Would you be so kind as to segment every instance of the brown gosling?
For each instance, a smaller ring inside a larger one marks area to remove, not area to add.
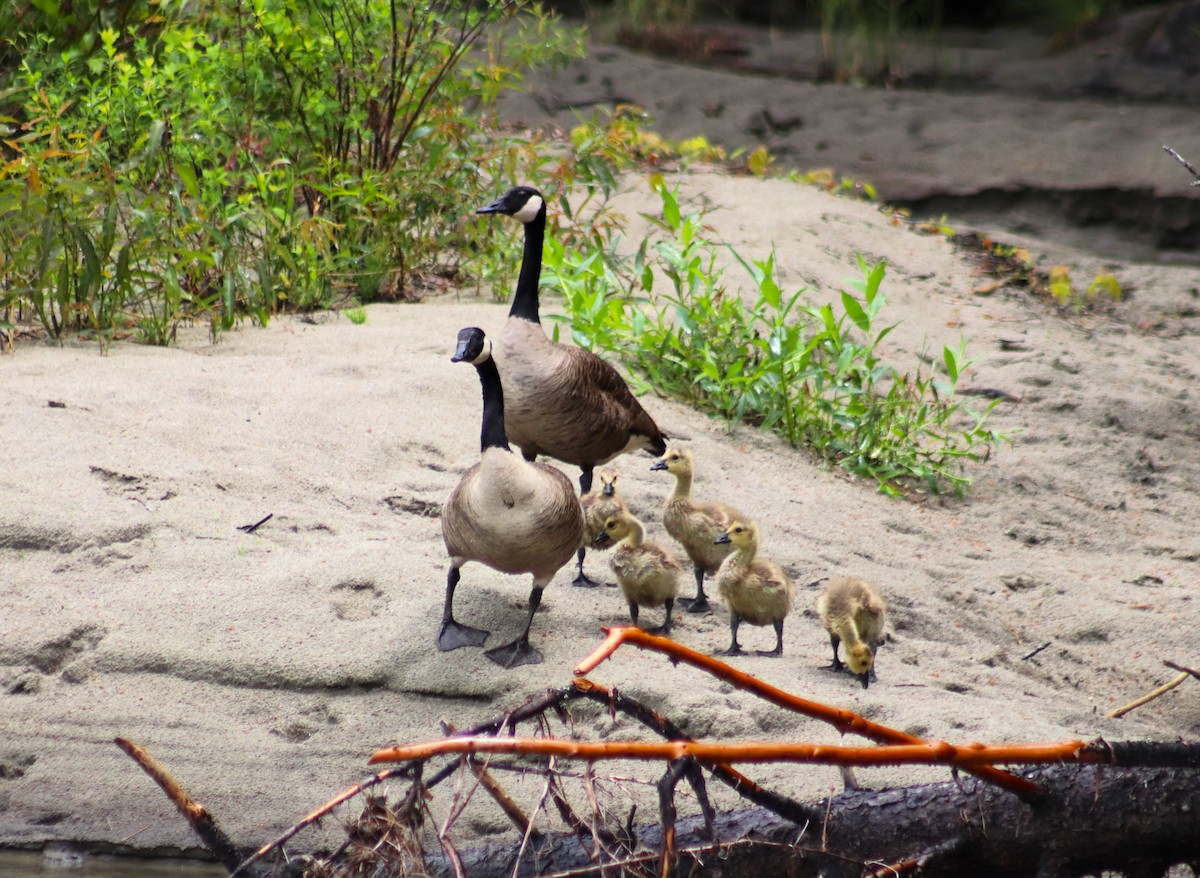
[[[886,619],[886,602],[873,585],[861,579],[846,577],[837,577],[830,580],[817,598],[816,607],[825,630],[829,633],[833,652],[833,663],[824,669],[840,672],[847,665],[850,672],[858,677],[864,689],[875,679],[875,652],[881,642]],[[846,646],[846,662],[844,666],[838,656],[839,644],[844,641]]]
[[[675,489],[664,505],[663,522],[668,533],[681,544],[693,564],[697,591],[695,598],[681,598],[680,602],[692,613],[704,613],[712,611],[703,587],[704,575],[714,575],[735,547],[717,540],[735,520],[748,521],[749,519],[731,507],[719,503],[700,504],[691,500],[691,490],[694,473],[694,457],[689,450],[673,447],[667,449],[664,455],[652,465],[651,470],[669,472],[676,477]]]
[[[598,472],[601,484],[600,490],[594,490],[584,495],[581,499],[585,520],[585,528],[583,541],[577,553],[578,571],[572,585],[583,587],[595,587],[599,584],[587,576],[584,571],[584,561],[588,545],[593,545],[596,550],[606,550],[614,545],[612,541],[596,542],[596,537],[603,532],[607,519],[620,513],[628,511],[627,503],[617,494],[616,485],[619,475],[616,467],[608,466]]]
[[[607,519],[602,530],[594,539],[597,544],[616,543],[610,564],[628,604],[631,618],[634,624],[638,624],[639,608],[665,606],[665,620],[662,626],[648,630],[652,633],[670,634],[673,608],[679,589],[680,566],[669,550],[655,543],[645,542],[643,524],[626,509]]]
[[[744,655],[737,638],[738,628],[742,620],[757,626],[773,625],[776,635],[776,647],[769,651],[756,651],[760,655],[777,657],[783,654],[783,627],[785,618],[792,608],[795,594],[795,584],[778,564],[756,557],[759,543],[758,529],[754,523],[740,520],[732,523],[715,541],[732,546],[733,551],[720,566],[716,576],[716,588],[730,610],[731,646],[717,655]]]
[[[480,328],[461,329],[453,361],[474,364],[484,393],[480,459],[462,477],[443,506],[441,521],[445,546],[450,559],[441,624],[436,643],[441,651],[484,644],[489,632],[461,624],[453,617],[453,598],[463,564],[474,560],[506,574],[532,574],[533,581],[528,603],[528,615],[522,633],[511,643],[485,651],[488,657],[505,667],[540,663],[543,655],[529,644],[529,632],[544,589],[558,570],[571,560],[583,536],[583,514],[569,477],[552,466],[524,460],[511,450],[505,435],[503,391],[489,342]]]
[[[591,491],[594,469],[625,453],[642,449],[659,456],[666,450],[666,437],[641,405],[622,376],[612,365],[586,349],[552,342],[540,324],[539,289],[547,215],[546,204],[540,192],[530,186],[516,186],[476,213],[513,216],[524,225],[524,245],[520,271],[508,318],[497,339],[494,354],[500,370],[507,407],[506,428],[510,443],[520,448],[527,461],[543,455],[580,467],[580,495]]]

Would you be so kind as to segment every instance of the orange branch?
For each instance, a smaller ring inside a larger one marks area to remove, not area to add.
[[[575,741],[555,738],[526,738],[460,737],[379,750],[370,757],[370,764],[429,759],[439,755],[469,753],[493,753],[547,756],[587,761],[622,759],[665,761],[691,757],[705,764],[787,762],[817,764],[881,766],[915,764],[946,765],[974,768],[1000,763],[1021,764],[1088,762],[1109,762],[1107,754],[1080,741],[1027,745],[977,745],[955,746],[945,742],[859,747],[816,744],[776,743],[714,744],[692,741],[616,742]]]
[[[669,639],[649,634],[636,626],[605,628],[606,638],[599,647],[575,668],[576,675],[586,674],[612,655],[624,643],[667,655],[671,660],[687,663],[776,705],[831,724],[842,733],[852,732],[880,743],[917,745],[925,743],[923,739],[869,721],[852,712],[801,698],[735,669],[727,664]],[[1034,782],[988,767],[971,767],[970,771],[982,779],[1001,787],[1027,800],[1038,799],[1042,789]]]

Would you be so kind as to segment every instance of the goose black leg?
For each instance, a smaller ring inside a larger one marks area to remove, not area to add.
[[[737,635],[740,619],[736,614],[731,613],[730,618],[731,640],[731,644],[726,650],[715,653],[715,655],[730,656],[744,655],[745,653],[738,644]]]
[[[697,593],[695,598],[680,598],[678,603],[682,604],[689,613],[706,613],[711,612],[711,608],[704,591],[703,585],[704,569],[697,565],[694,570],[697,587]]]
[[[584,547],[579,547],[577,554],[577,575],[572,581],[572,586],[591,588],[598,587],[599,583],[593,580],[584,573],[583,567],[586,550]]]
[[[529,634],[535,614],[540,604],[544,585],[535,584],[529,598],[529,611],[525,627],[521,635],[510,643],[485,651],[485,655],[505,668],[517,667],[521,665],[542,663],[543,658],[540,652],[529,644]]]
[[[453,619],[453,599],[455,590],[460,578],[460,569],[452,566],[448,572],[444,606],[441,624],[437,638],[437,645],[440,651],[448,651],[467,646],[481,646],[489,636],[489,631],[464,625]]]
[[[779,620],[773,623],[777,640],[775,648],[771,650],[758,650],[757,654],[762,656],[775,657],[783,656],[783,645],[782,641],[783,629],[783,620]]]
[[[590,492],[592,488],[594,466],[581,467],[581,473],[579,481],[581,490],[581,496]]]

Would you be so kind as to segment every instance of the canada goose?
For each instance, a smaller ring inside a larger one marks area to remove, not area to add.
[[[833,662],[826,669],[840,672],[844,666],[838,656],[839,643],[846,642],[846,665],[860,680],[864,689],[875,679],[874,662],[876,648],[882,641],[882,635],[886,619],[886,602],[871,584],[861,579],[845,577],[837,577],[830,580],[817,598],[816,606],[823,626],[829,634],[833,650]]]
[[[711,608],[704,591],[703,582],[705,574],[715,574],[723,561],[734,550],[731,545],[717,543],[717,538],[736,520],[749,520],[736,510],[723,504],[697,504],[690,499],[694,468],[694,458],[689,450],[672,447],[650,467],[653,471],[668,471],[676,477],[675,490],[664,504],[663,521],[669,534],[681,544],[693,564],[697,590],[695,598],[681,598],[680,602],[692,613],[710,612]]]
[[[662,546],[644,541],[643,524],[626,510],[609,517],[594,539],[595,544],[615,543],[616,547],[610,560],[610,564],[629,606],[630,615],[634,625],[638,623],[639,607],[652,607],[665,606],[666,613],[663,625],[650,631],[670,635],[673,607],[679,588],[680,566],[672,554]]]
[[[730,545],[734,549],[721,565],[716,576],[716,588],[730,610],[731,646],[719,655],[737,655],[744,654],[738,643],[737,634],[740,621],[746,621],[753,625],[773,625],[776,635],[776,647],[769,651],[758,651],[758,655],[781,656],[783,652],[783,621],[793,606],[795,587],[793,581],[777,563],[756,558],[759,541],[758,527],[752,522],[739,520],[732,523],[727,530],[716,539],[717,543]]]
[[[597,535],[604,531],[604,525],[608,518],[628,510],[626,503],[616,492],[616,484],[619,474],[616,468],[610,466],[599,471],[601,485],[600,489],[591,491],[582,497],[580,501],[584,512],[585,528],[583,541],[578,551],[578,571],[572,585],[595,588],[598,584],[584,574],[583,565],[588,545],[594,544],[596,548],[601,550],[613,547],[613,541],[596,542]]]
[[[474,560],[506,574],[533,574],[528,616],[523,632],[514,642],[486,651],[489,658],[506,667],[542,662],[541,654],[529,644],[529,632],[544,589],[558,570],[572,558],[583,536],[583,514],[570,479],[553,466],[525,461],[511,451],[505,435],[504,399],[497,367],[491,355],[491,345],[482,330],[473,327],[460,330],[453,362],[468,362],[476,366],[483,392],[483,406],[480,461],[465,473],[444,504],[441,517],[443,537],[450,560],[443,613],[437,643],[442,651],[483,644],[489,632],[458,623],[453,617],[453,598],[463,564]]]
[[[546,220],[546,205],[540,193],[532,187],[518,185],[477,213],[513,215],[524,224],[524,251],[517,285],[507,321],[497,340],[494,351],[507,403],[506,435],[530,462],[540,454],[580,467],[580,494],[590,492],[594,467],[606,463],[622,453],[643,448],[658,456],[665,451],[665,437],[614,367],[591,352],[577,347],[552,343],[540,325],[538,295]]]

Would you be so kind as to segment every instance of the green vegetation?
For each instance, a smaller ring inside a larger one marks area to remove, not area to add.
[[[482,243],[482,224],[461,224],[463,205],[491,197],[492,179],[508,175],[534,152],[534,142],[505,135],[485,121],[498,92],[519,82],[517,70],[535,60],[555,62],[582,52],[581,33],[552,28],[552,19],[536,5],[502,3],[335,0],[312,4],[276,0],[97,3],[68,6],[30,1],[6,13],[10,29],[0,56],[0,316],[11,329],[11,314],[32,314],[54,338],[68,331],[87,331],[102,342],[128,335],[152,344],[168,344],[181,320],[207,316],[215,334],[245,317],[262,324],[282,309],[331,308],[348,296],[363,301],[404,294],[438,276],[456,277],[466,263],[485,276],[500,260]]]
[[[731,421],[744,421],[779,432],[792,445],[803,445],[850,472],[876,481],[882,491],[895,494],[917,483],[934,492],[948,485],[960,493],[969,483],[960,465],[984,456],[1005,437],[985,427],[993,403],[982,412],[972,412],[953,393],[960,374],[969,364],[963,344],[942,349],[942,374],[904,373],[881,361],[877,348],[894,327],[879,325],[886,299],[880,291],[886,266],[858,263],[862,278],[854,291],[842,291],[839,306],[807,303],[804,289],[786,295],[775,279],[774,254],[754,262],[729,249],[756,289],[752,300],[727,286],[717,258],[723,246],[707,238],[702,214],[683,214],[677,195],[659,178],[654,183],[664,205],[657,221],[663,238],[643,241],[634,256],[622,260],[600,240],[581,250],[571,250],[551,236],[545,249],[544,278],[562,292],[575,343],[622,359],[642,385],[681,399]],[[669,287],[650,296],[660,276]]]

